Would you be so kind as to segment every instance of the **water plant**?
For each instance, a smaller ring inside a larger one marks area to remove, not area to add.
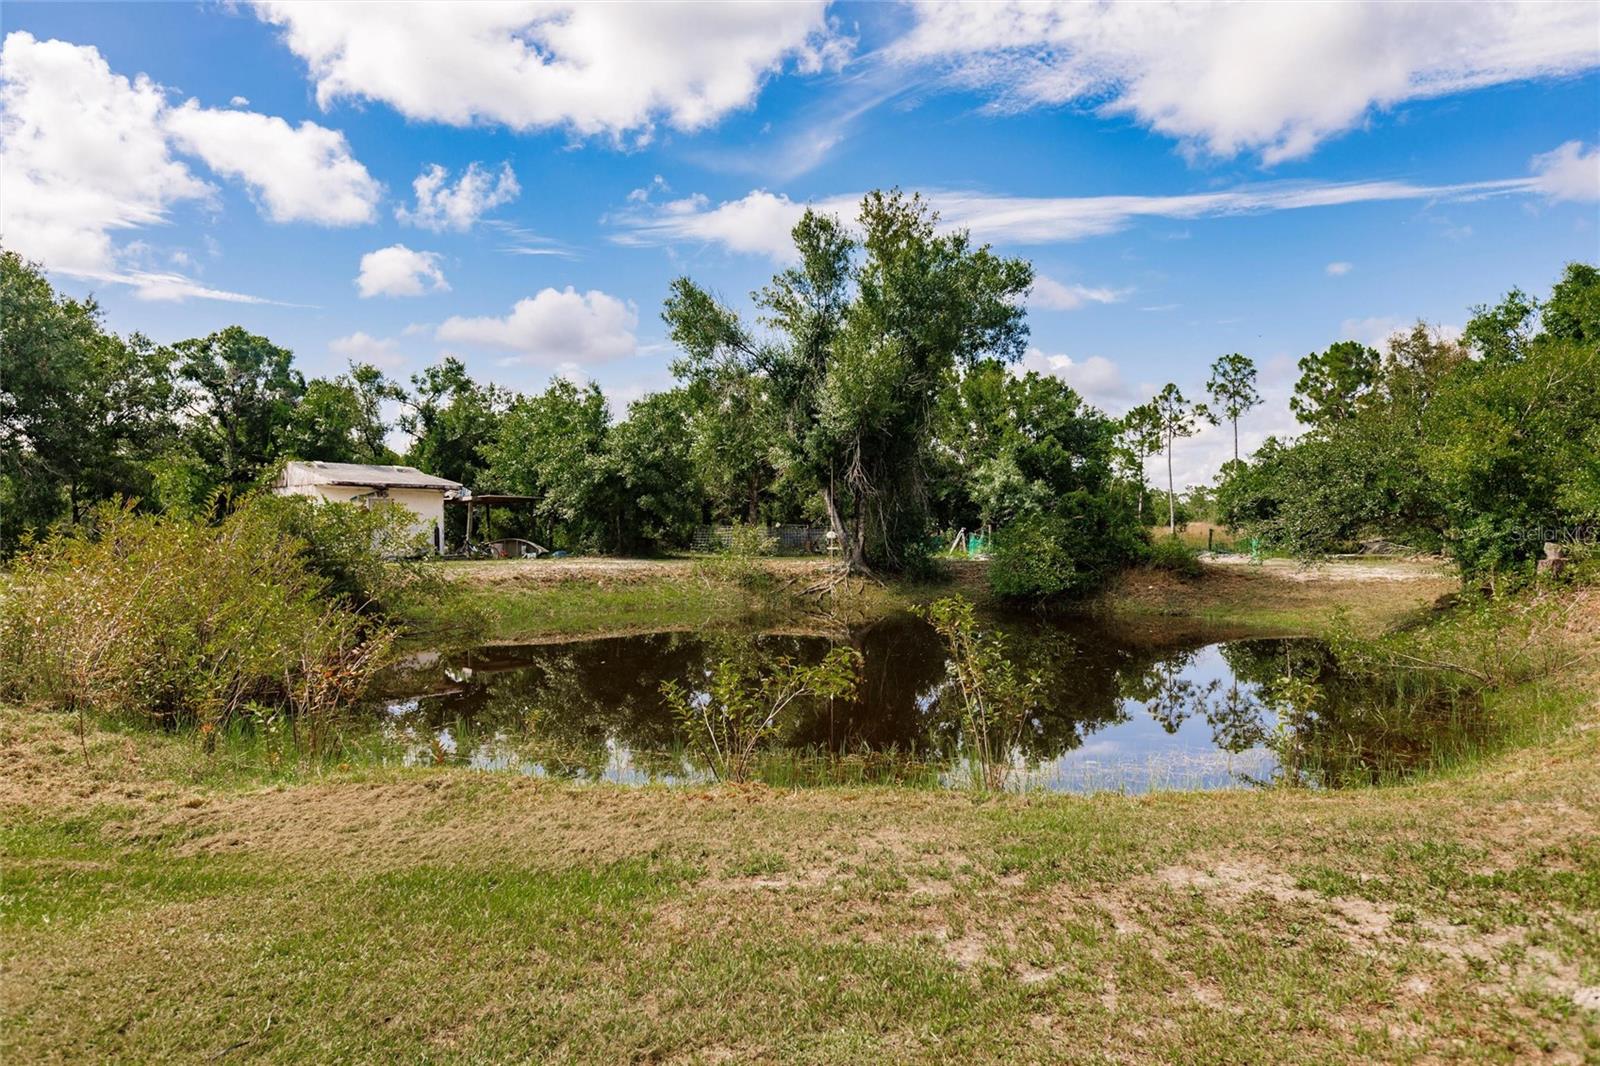
[[[960,596],[940,599],[916,610],[939,634],[947,646],[946,672],[948,684],[941,690],[940,700],[952,702],[965,738],[964,750],[971,768],[970,782],[978,790],[1003,789],[1013,767],[1012,759],[1030,715],[1042,706],[1045,685],[1037,672],[1024,671],[1008,656],[1003,636],[979,629],[972,602]]]
[[[741,783],[750,780],[760,751],[781,728],[786,713],[804,697],[839,699],[852,697],[858,685],[863,657],[853,647],[835,645],[816,664],[806,664],[784,655],[767,660],[756,651],[743,655],[731,652],[720,657],[709,667],[703,688],[689,689],[674,679],[662,683],[661,692],[694,747],[700,752],[719,781]]]

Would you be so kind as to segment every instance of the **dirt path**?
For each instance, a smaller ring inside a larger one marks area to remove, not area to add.
[[[1225,568],[1247,567],[1298,582],[1360,582],[1435,581],[1451,578],[1453,571],[1448,564],[1436,560],[1387,558],[1339,559],[1311,564],[1289,559],[1271,558],[1253,562],[1248,556],[1233,554],[1208,555],[1202,560],[1209,566]]]

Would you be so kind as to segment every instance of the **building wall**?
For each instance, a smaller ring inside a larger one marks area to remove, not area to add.
[[[416,517],[409,527],[414,532],[421,533],[436,550],[440,549],[444,518],[444,494],[441,490],[397,488],[388,489],[386,498],[373,496],[374,489],[355,486],[327,485],[301,485],[277,488],[279,494],[297,494],[334,502],[360,502],[369,496],[368,506],[383,503],[404,507]]]

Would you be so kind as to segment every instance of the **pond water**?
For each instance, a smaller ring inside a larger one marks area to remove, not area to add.
[[[1012,659],[1044,679],[1044,704],[1024,722],[1005,756],[1008,788],[1071,791],[1239,787],[1274,779],[1284,771],[1277,678],[1308,677],[1337,695],[1331,657],[1316,641],[1271,639],[1222,641],[1115,634],[1097,623],[1025,620],[1000,625]],[[661,694],[661,683],[675,680],[688,691],[705,690],[710,665],[727,657],[816,661],[836,642],[820,636],[673,632],[486,648],[454,656],[420,656],[389,677],[379,709],[386,737],[407,762],[444,762],[537,775],[632,783],[710,780],[710,764]],[[902,615],[883,620],[847,638],[862,655],[862,681],[854,698],[796,703],[766,746],[755,777],[778,784],[893,780],[957,786],[967,781],[969,737],[946,698],[946,649],[929,625]],[[1382,763],[1404,755],[1391,737],[1371,742]],[[1296,777],[1305,778],[1302,744],[1294,754]],[[1347,724],[1331,723],[1340,736],[1353,735]],[[1322,709],[1330,723],[1336,699]]]

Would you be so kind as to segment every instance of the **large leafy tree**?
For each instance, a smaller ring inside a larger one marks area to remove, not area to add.
[[[1231,422],[1234,442],[1234,462],[1239,461],[1239,421],[1242,415],[1263,403],[1256,389],[1257,370],[1252,360],[1238,353],[1221,356],[1212,364],[1210,377],[1206,385],[1216,411]]]
[[[196,453],[209,465],[215,485],[231,493],[250,486],[277,458],[283,438],[293,421],[295,407],[305,394],[305,381],[293,365],[293,353],[235,325],[203,337],[182,341],[173,346],[180,378],[185,387],[188,438]]]
[[[486,451],[495,439],[501,418],[510,400],[507,391],[495,385],[480,385],[470,377],[464,364],[456,357],[448,357],[411,377],[412,388],[399,417],[399,427],[412,438],[406,462],[434,475],[459,482],[471,488],[484,488],[478,482],[490,465]]]
[[[168,353],[138,334],[124,339],[104,330],[96,302],[68,299],[55,293],[38,266],[9,251],[0,251],[0,552],[10,552],[24,532],[42,528],[58,520],[77,521],[91,504],[114,495],[140,496],[150,491],[146,462],[172,430],[173,387]]]
[[[688,352],[672,364],[674,373],[684,384],[681,402],[687,420],[686,433],[696,478],[702,487],[713,514],[719,517],[743,516],[752,523],[760,519],[763,497],[778,476],[774,456],[778,426],[767,377],[740,356],[746,351],[736,325],[711,319],[708,323],[712,331],[732,329],[732,342]],[[700,313],[717,317],[719,310],[714,304],[700,308]],[[691,294],[692,301],[704,293]]]
[[[383,403],[398,401],[405,394],[373,365],[355,363],[348,374],[330,379],[316,378],[307,383],[305,392],[296,406],[281,443],[281,450],[288,457],[338,462],[373,463],[393,463],[396,457],[385,441],[387,429],[383,416]]]
[[[599,386],[591,384],[581,387],[564,378],[558,378],[542,393],[517,397],[503,416],[496,439],[484,449],[491,480],[499,487],[535,498],[534,509],[552,542],[558,529],[564,531],[572,544],[596,540],[603,534],[609,509],[602,495],[607,473],[605,450],[611,411]]]
[[[694,359],[734,359],[767,376],[780,417],[783,462],[816,485],[850,569],[906,565],[925,551],[928,514],[925,474],[937,402],[952,373],[990,356],[1009,362],[1021,356],[1027,333],[1021,300],[1032,282],[1031,266],[972,245],[966,232],[940,233],[936,214],[918,196],[873,192],[861,202],[859,242],[837,219],[808,210],[793,230],[798,262],[754,296],[774,337],[759,343],[737,317],[686,278],[676,282],[664,313],[675,341]]]
[[[676,389],[649,395],[629,405],[627,418],[612,428],[606,441],[605,493],[609,503],[610,519],[607,540],[614,551],[653,551],[667,545],[685,543],[698,516],[701,492],[697,483],[697,466],[691,453],[691,403],[684,390]]]

